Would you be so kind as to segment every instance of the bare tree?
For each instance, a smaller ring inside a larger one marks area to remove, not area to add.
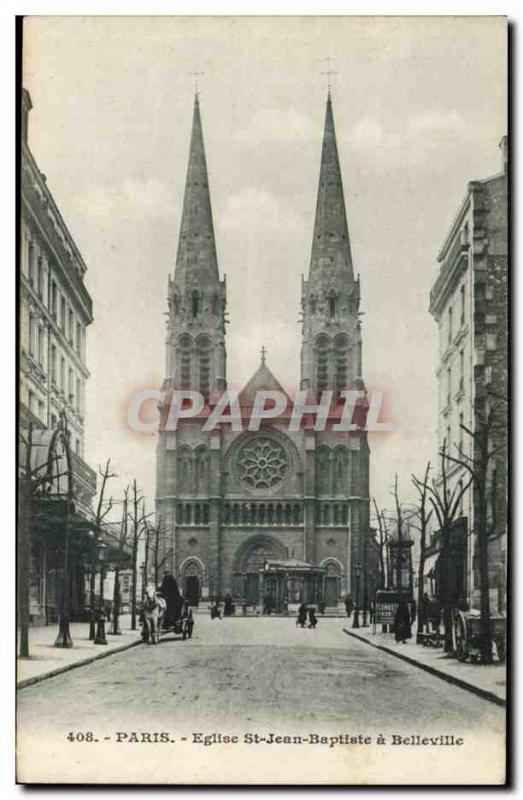
[[[420,487],[425,487],[429,495],[430,502],[437,518],[441,537],[439,581],[439,593],[443,608],[444,640],[444,652],[449,652],[453,651],[452,630],[452,605],[453,599],[450,595],[451,586],[449,581],[450,561],[451,530],[460,506],[461,499],[471,484],[471,480],[464,485],[456,483],[452,489],[449,485],[447,458],[447,444],[445,439],[440,452],[441,460],[440,482],[429,482],[427,473],[427,480],[418,482]]]
[[[386,570],[386,550],[388,539],[388,530],[386,518],[383,511],[380,511],[375,498],[373,498],[373,502],[375,510],[378,529],[379,557],[380,581],[380,588],[385,589],[388,582],[388,578]]]
[[[419,497],[419,503],[417,511],[417,516],[419,521],[419,525],[412,524],[419,531],[420,537],[420,546],[418,576],[418,596],[417,600],[418,612],[417,642],[420,643],[420,636],[426,623],[426,611],[424,599],[424,569],[426,556],[427,542],[427,534],[430,521],[433,514],[433,509],[428,510],[428,482],[431,465],[429,460],[427,464],[423,479],[421,481],[414,475],[411,476],[412,482],[418,493]]]
[[[19,656],[29,658],[29,533],[31,526],[35,524],[40,504],[50,490],[53,481],[65,475],[66,473],[53,474],[48,459],[38,466],[34,465],[36,451],[38,447],[49,448],[49,443],[35,443],[34,438],[34,423],[30,421],[27,430],[19,434],[21,449],[21,469],[19,479],[18,531],[18,609],[20,636]],[[55,455],[54,462],[59,463]]]
[[[167,547],[168,539],[168,533],[160,516],[156,525],[152,527],[152,547],[153,569],[153,576],[155,585],[158,584],[160,570],[172,555],[172,548]]]
[[[98,473],[101,478],[101,483],[97,507],[95,517],[95,535],[97,540],[93,541],[93,548],[91,556],[90,583],[90,620],[89,639],[94,641],[95,635],[95,606],[96,590],[95,586],[97,541],[101,535],[102,525],[104,520],[110,512],[113,506],[113,501],[111,496],[107,502],[105,496],[108,481],[118,475],[111,471],[110,460],[109,458],[104,466],[98,466]]]
[[[462,423],[460,427],[472,440],[472,456],[467,455],[460,444],[455,445],[458,456],[453,456],[443,448],[441,455],[443,460],[458,464],[468,472],[470,479],[468,485],[473,484],[475,497],[474,502],[476,511],[475,518],[475,525],[477,537],[480,592],[481,636],[481,654],[483,663],[492,663],[492,642],[490,618],[490,603],[488,561],[488,522],[487,483],[489,464],[494,456],[504,451],[505,445],[506,425],[501,416],[499,403],[487,404],[487,413],[481,413],[477,403],[474,414],[475,422],[474,432]],[[496,438],[499,443],[495,444]]]

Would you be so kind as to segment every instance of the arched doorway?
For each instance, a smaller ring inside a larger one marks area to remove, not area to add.
[[[235,562],[233,594],[237,597],[242,597],[248,605],[261,602],[263,591],[270,592],[272,588],[276,592],[276,586],[271,587],[269,580],[263,588],[263,568],[266,561],[284,559],[288,557],[287,549],[273,537],[267,536],[257,536],[248,540],[239,550]]]
[[[195,558],[191,558],[183,562],[180,570],[182,582],[182,594],[188,600],[190,605],[197,606],[201,595],[203,579],[203,566],[200,561]]]
[[[337,559],[324,560],[321,565],[326,569],[326,574],[324,578],[324,589],[323,596],[326,607],[336,607],[341,594],[341,584],[342,569],[341,565]]]

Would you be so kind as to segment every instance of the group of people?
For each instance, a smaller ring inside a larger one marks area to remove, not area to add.
[[[307,607],[303,602],[299,605],[296,622],[297,627],[304,628],[306,625],[310,629],[315,629],[318,623],[318,620],[316,616],[314,607]],[[307,618],[309,620],[307,625]]]

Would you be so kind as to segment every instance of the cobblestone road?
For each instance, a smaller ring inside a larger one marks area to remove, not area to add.
[[[484,725],[502,730],[504,710],[357,641],[343,633],[343,619],[323,619],[316,630],[297,629],[292,620],[277,618],[229,619],[212,622],[204,615],[197,617],[193,640],[184,641],[168,636],[157,646],[140,646],[21,691],[19,698],[19,717],[22,723],[77,728],[80,719],[84,728],[95,727],[116,717],[120,725],[138,725],[145,717],[162,725],[192,726],[219,722],[223,725],[266,724],[277,719],[283,724],[320,723],[331,726],[348,725],[355,727],[409,729],[415,713],[418,728],[438,730],[443,722],[449,731]]]

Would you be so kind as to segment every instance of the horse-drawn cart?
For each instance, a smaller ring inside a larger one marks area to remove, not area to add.
[[[173,621],[165,622],[167,607],[165,600],[153,585],[146,587],[145,597],[140,608],[140,618],[142,622],[142,637],[144,642],[151,644],[157,644],[163,634],[170,632],[182,636],[183,640],[192,637],[194,622],[193,612],[187,601],[183,601]]]
[[[453,641],[454,649],[458,660],[465,662],[469,659],[474,663],[481,658],[481,619],[480,612],[475,610],[465,611],[454,609],[452,617]],[[491,636],[492,641],[495,645],[499,661],[504,663],[506,655],[506,619],[500,614],[492,612],[490,616]]]

